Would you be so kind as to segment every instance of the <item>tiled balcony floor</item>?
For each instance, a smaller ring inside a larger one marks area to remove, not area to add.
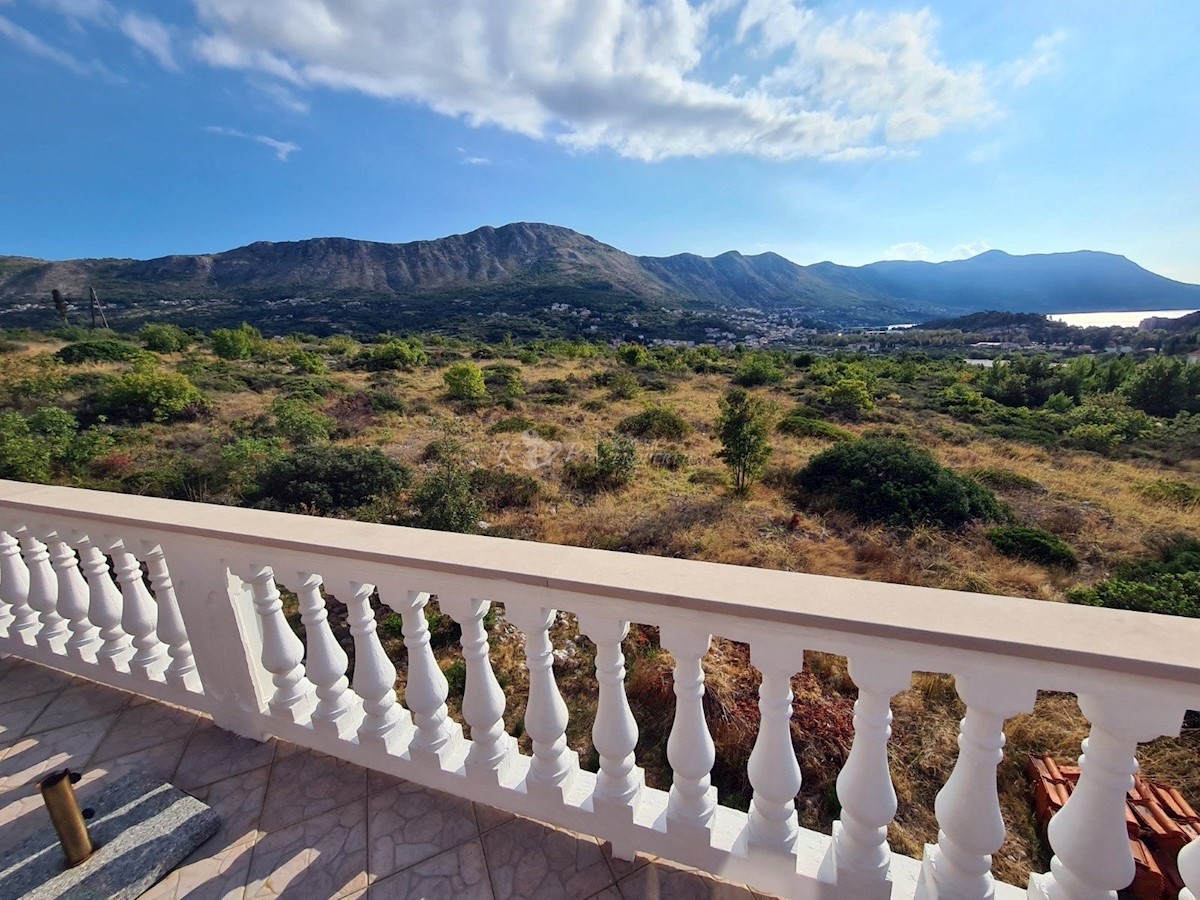
[[[224,731],[202,716],[9,657],[0,659],[0,857],[31,832],[50,823],[34,783],[47,772],[68,766],[85,774],[77,788],[81,803],[115,778],[136,771],[160,777],[208,802],[222,816],[221,830],[144,898],[280,898],[299,900],[338,898],[444,898],[650,900],[713,898],[745,900],[760,896],[742,887],[641,856],[632,863],[612,858],[606,844],[377,773],[283,742],[256,743]]]

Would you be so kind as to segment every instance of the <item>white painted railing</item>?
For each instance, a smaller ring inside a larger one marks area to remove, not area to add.
[[[1138,742],[1179,732],[1185,709],[1200,707],[1200,622],[1047,603],[390,527],[0,481],[0,650],[212,715],[216,723],[250,738],[273,735],[438,789],[609,840],[620,857],[642,850],[786,896],[804,898],[970,900],[1025,897],[1064,900],[1112,899],[1134,876],[1123,811]],[[1078,787],[1050,827],[1053,869],[1021,888],[994,882],[989,863],[1005,837],[995,783],[1006,718],[1031,708],[1038,688],[1074,692],[1091,724]],[[935,806],[940,834],[921,862],[890,853],[885,834],[897,803],[888,768],[891,698],[909,685],[912,671],[951,673],[967,709],[959,737],[960,757]],[[858,690],[852,751],[837,784],[842,813],[831,838],[799,828],[794,802],[803,777],[791,744],[791,677],[801,668],[805,649],[845,655]],[[761,726],[748,764],[753,796],[748,814],[719,805],[709,777],[715,754],[703,712],[703,658],[714,634],[746,643],[761,677]],[[661,643],[675,658],[676,711],[666,753],[674,774],[670,792],[648,788],[634,755],[638,730],[626,700],[621,642],[631,622],[660,626]],[[549,630],[557,609],[572,611],[597,649],[598,708],[592,731],[600,772],[584,772],[565,742],[568,711],[554,681]],[[508,620],[524,633],[530,686],[525,721],[534,753],[523,756],[502,724],[506,698],[492,670],[484,618],[492,601],[504,604]],[[466,677],[462,713],[473,740],[447,715],[447,683],[431,651],[424,609],[431,596],[461,625]],[[370,600],[374,593],[401,617],[409,670],[403,699],[395,691],[395,669],[378,639]],[[329,628],[326,591],[344,603],[354,643],[354,684],[347,682],[347,657]],[[295,636],[281,611],[280,584],[298,596],[306,641]],[[1193,892],[1200,890],[1200,846],[1181,854],[1181,868]]]

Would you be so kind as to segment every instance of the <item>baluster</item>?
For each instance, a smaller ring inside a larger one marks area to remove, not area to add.
[[[449,719],[446,703],[448,684],[433,654],[430,644],[430,634],[423,609],[431,598],[427,592],[408,592],[399,587],[389,590],[383,601],[402,615],[403,622],[403,641],[407,652],[408,668],[404,700],[411,713],[415,730],[408,752],[413,761],[439,768],[450,768],[449,760],[462,744],[462,726]],[[403,601],[388,599],[393,595],[405,597]]]
[[[1200,891],[1200,839],[1196,839],[1180,851],[1177,862],[1182,878],[1187,887],[1179,893],[1178,900],[1199,900],[1196,891]]]
[[[750,847],[777,853],[793,853],[798,833],[798,820],[795,807],[795,798],[801,788],[802,776],[793,747],[791,735],[792,697],[791,677],[798,669],[795,660],[801,650],[792,643],[759,639],[751,644],[751,662],[762,674],[759,696],[760,728],[748,764],[748,773],[753,792],[747,827],[747,842]]]
[[[351,597],[347,602],[349,623],[355,649],[354,690],[362,700],[364,717],[358,731],[360,743],[384,748],[389,753],[398,752],[410,725],[408,713],[398,704],[395,689],[396,669],[383,649],[376,632],[376,623],[369,601],[375,589],[373,584],[350,582]]]
[[[1116,900],[1118,892],[1133,882],[1135,868],[1125,823],[1126,796],[1138,767],[1135,755],[1138,743],[1179,731],[1182,710],[1160,691],[1128,689],[1110,686],[1102,692],[1078,695],[1080,708],[1091,723],[1090,735],[1083,743],[1083,755],[1079,758],[1080,778],[1066,805],[1049,821],[1048,836],[1055,853],[1051,863],[1051,874],[1030,877],[1029,896],[1041,900]]]
[[[307,650],[306,673],[315,686],[317,702],[312,715],[314,727],[327,729],[343,738],[349,738],[354,730],[347,714],[353,709],[347,676],[348,656],[335,638],[329,625],[326,602],[321,592],[322,579],[318,574],[301,572],[298,590],[302,621],[305,627]]]
[[[854,736],[850,753],[837,781],[837,795],[842,808],[839,820],[833,825],[833,838],[824,871],[840,888],[852,890],[855,897],[885,899],[891,896],[892,884],[889,875],[891,853],[887,840],[887,827],[896,814],[897,800],[888,763],[888,743],[891,733],[891,698],[909,686],[912,672],[907,664],[880,651],[853,656],[848,661],[849,675],[860,691],[854,710]]]
[[[466,665],[466,677],[462,709],[464,719],[471,728],[471,743],[466,759],[467,775],[498,783],[507,771],[515,746],[513,738],[505,732],[503,716],[507,700],[496,679],[490,660],[488,635],[482,620],[490,607],[490,602],[465,596],[444,596],[439,594],[439,606],[460,624],[462,631],[460,640]]]
[[[28,528],[19,531],[19,539],[28,572],[29,582],[27,602],[30,608],[37,612],[40,626],[36,634],[36,644],[57,653],[62,653],[68,634],[65,620],[57,613],[58,581],[50,562],[49,554],[45,545],[36,539]]]
[[[988,673],[955,676],[957,693],[967,706],[958,737],[959,755],[951,775],[934,801],[939,828],[937,845],[927,845],[915,900],[969,900],[992,897],[996,888],[990,871],[992,856],[1002,845],[1006,830],[999,803],[996,769],[1003,758],[1005,720],[1033,708],[1037,688],[1010,674]]]
[[[578,755],[567,747],[566,734],[568,711],[553,675],[553,648],[548,632],[556,617],[555,609],[532,606],[514,606],[508,610],[508,617],[526,636],[525,646],[526,664],[529,674],[529,692],[524,726],[532,740],[533,754],[525,784],[527,792],[532,795],[543,793],[553,795],[559,802],[563,802],[578,771]]]
[[[71,636],[65,646],[67,654],[94,663],[99,639],[98,630],[88,618],[88,587],[80,569],[79,561],[73,548],[57,534],[53,532],[46,536],[52,565],[57,576],[58,586],[58,611],[65,617]]]
[[[667,754],[672,770],[672,784],[669,795],[666,821],[669,833],[683,833],[693,840],[711,844],[711,829],[716,807],[716,791],[711,785],[711,770],[715,760],[715,749],[704,714],[705,677],[701,661],[711,645],[711,635],[701,629],[675,624],[664,624],[660,630],[661,645],[675,658],[674,685],[676,704],[672,728],[667,743]]]
[[[145,584],[140,561],[118,541],[111,549],[117,579],[120,585],[124,603],[121,622],[123,630],[130,635],[135,652],[129,662],[130,670],[157,681],[166,665],[164,646],[156,632],[158,609]]]
[[[29,572],[20,554],[20,543],[7,532],[0,532],[0,594],[7,608],[8,634],[17,637],[23,642],[30,645],[35,644],[33,632],[38,628],[37,613],[28,603],[30,581]]]
[[[159,544],[146,545],[145,560],[158,611],[158,621],[157,630],[159,638],[165,642],[170,661],[164,673],[168,683],[181,685],[191,690],[198,690],[200,685],[191,644],[184,625],[172,579],[165,560],[165,555]]]
[[[260,621],[262,637],[262,664],[271,675],[275,690],[269,702],[271,712],[298,724],[306,719],[312,707],[313,686],[307,678],[302,664],[304,649],[302,642],[291,630],[282,611],[282,603],[271,566],[255,565],[249,570],[249,581],[254,605]]]
[[[625,669],[621,643],[629,630],[630,622],[588,614],[579,615],[580,629],[597,645],[596,668],[599,687],[598,707],[592,733],[593,743],[599,755],[600,768],[591,800],[594,813],[611,820],[612,827],[631,823],[638,807],[644,782],[644,771],[635,764],[634,753],[638,737],[638,728],[630,710],[624,686]],[[612,841],[612,853],[619,858],[631,860],[638,850],[631,839]]]
[[[97,663],[105,667],[120,671],[128,671],[128,658],[131,654],[129,636],[122,630],[122,597],[110,575],[108,559],[88,536],[83,536],[78,542],[77,548],[88,586],[88,618],[99,630],[101,645],[96,654]]]

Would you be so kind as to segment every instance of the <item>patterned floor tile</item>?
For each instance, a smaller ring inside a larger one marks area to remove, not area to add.
[[[599,844],[595,839],[571,834],[527,819],[518,818],[486,833],[482,838],[496,900],[519,898],[523,900],[560,900],[589,898],[613,883],[613,877]]]
[[[471,801],[434,791],[409,782],[400,782],[382,791],[371,791],[368,797],[368,809],[370,825],[370,852],[369,869],[373,882],[455,847],[479,835]]]
[[[482,833],[504,824],[514,819],[515,815],[500,809],[475,802],[474,806],[480,832]]]
[[[271,763],[275,749],[273,741],[260,742],[240,737],[215,725],[210,720],[200,719],[192,733],[175,777],[174,785],[184,790],[191,790]]]
[[[0,694],[8,702],[66,688],[72,681],[71,675],[46,667],[40,666],[10,657],[5,660],[6,665],[0,671]]]
[[[350,763],[309,749],[274,762],[260,824],[262,831],[271,832],[343,805],[348,802],[364,797],[367,791],[367,770]]]
[[[95,753],[92,763],[116,758],[181,739],[186,740],[191,734],[198,719],[197,714],[151,701],[142,703],[131,701],[120,714],[112,729]]]
[[[246,898],[339,898],[343,895],[360,891],[367,886],[366,800],[360,800],[260,838],[254,847]]]
[[[26,734],[31,734],[48,731],[120,711],[132,697],[129,693],[82,679],[76,679],[59,693],[27,730]]]
[[[466,900],[494,900],[480,839],[475,839],[423,861],[371,886],[370,895],[373,900]]]
[[[753,896],[747,887],[716,880],[698,872],[655,862],[641,868],[617,883],[623,897],[650,900],[753,900]]]
[[[52,693],[43,693],[0,704],[0,747],[8,747],[25,733],[33,722],[45,709],[56,695]],[[0,686],[0,696],[4,696],[2,686]]]

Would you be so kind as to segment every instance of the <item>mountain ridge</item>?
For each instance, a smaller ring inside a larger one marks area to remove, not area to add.
[[[114,258],[50,261],[0,256],[0,313],[21,304],[43,304],[54,287],[75,298],[94,286],[104,299],[133,309],[155,303],[184,303],[198,312],[209,302],[239,303],[252,317],[255,305],[297,298],[367,304],[386,320],[456,304],[489,315],[535,316],[555,302],[632,316],[644,308],[673,308],[697,313],[742,308],[813,318],[838,324],[877,324],[990,309],[1033,312],[1200,307],[1200,287],[1158,276],[1118,254],[1091,251],[1017,256],[993,249],[968,259],[942,262],[882,261],[854,267],[824,261],[804,267],[770,251],[748,256],[734,249],[710,258],[687,252],[664,257],[637,256],[563,226],[522,221],[429,240],[390,243],[332,236],[281,242],[259,241],[218,253],[169,255],[147,260]]]

